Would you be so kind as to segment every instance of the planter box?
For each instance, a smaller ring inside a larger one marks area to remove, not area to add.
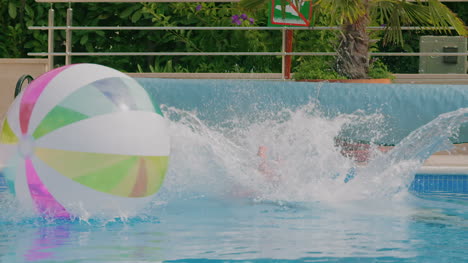
[[[3,117],[14,98],[14,93],[17,81],[21,76],[26,74],[31,76],[35,78],[44,73],[48,71],[48,59],[0,59],[0,81],[2,84],[0,87],[0,121]]]

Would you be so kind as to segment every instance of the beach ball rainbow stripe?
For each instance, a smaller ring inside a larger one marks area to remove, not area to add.
[[[168,165],[170,145],[166,122],[159,107],[150,97],[146,90],[133,79],[118,71],[104,66],[93,64],[74,64],[51,70],[30,83],[18,96],[11,105],[1,126],[0,135],[0,150],[4,167],[2,171],[10,190],[24,209],[43,215],[55,217],[63,217],[93,215],[129,216],[137,214],[155,195],[163,182]]]

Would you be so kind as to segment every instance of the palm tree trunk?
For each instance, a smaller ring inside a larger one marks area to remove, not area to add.
[[[340,75],[343,75],[351,79],[359,79],[368,78],[369,66],[369,57],[368,55],[370,38],[366,29],[369,23],[369,19],[367,15],[365,15],[356,22],[352,24],[344,24],[342,27],[341,34],[339,38],[339,44],[337,49],[336,70]]]

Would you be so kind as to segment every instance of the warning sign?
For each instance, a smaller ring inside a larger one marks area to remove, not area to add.
[[[311,1],[300,1],[286,0],[288,4],[286,6],[284,14],[281,5],[281,0],[271,0],[269,7],[270,13],[269,26],[275,27],[282,26],[280,27],[289,26],[302,26],[307,27],[311,26],[312,16],[312,5]],[[300,4],[296,4],[297,1]]]

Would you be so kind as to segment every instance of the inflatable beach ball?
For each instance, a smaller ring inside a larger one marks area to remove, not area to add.
[[[105,215],[116,216],[133,216],[148,203],[157,192],[163,181],[167,169],[170,146],[166,124],[159,107],[151,99],[147,91],[134,80],[121,72],[100,65],[90,64],[76,64],[55,69],[39,77],[20,93],[9,109],[0,129],[0,156],[4,156],[0,163],[0,167],[4,165],[3,173],[10,191],[24,208],[42,215],[58,217]]]

